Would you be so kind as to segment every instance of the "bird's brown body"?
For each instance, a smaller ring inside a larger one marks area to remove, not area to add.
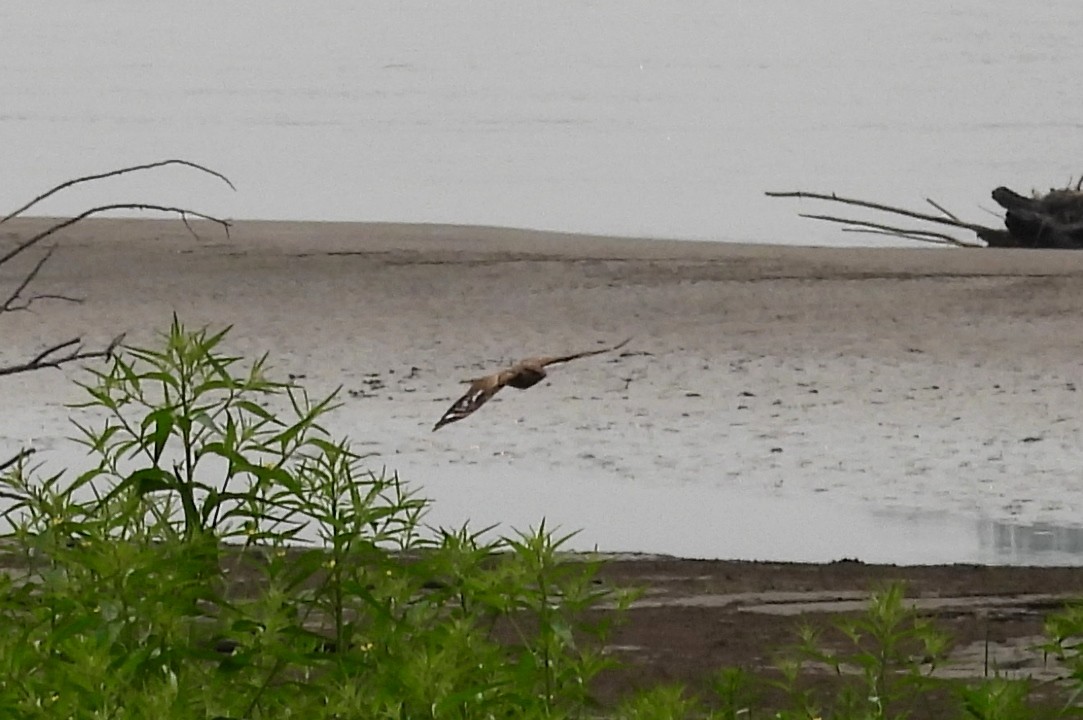
[[[547,376],[546,367],[585,357],[613,351],[621,348],[629,342],[631,337],[614,346],[560,356],[544,356],[525,359],[504,370],[485,376],[464,381],[470,384],[468,391],[454,403],[433,427],[434,431],[445,425],[462,419],[473,413],[505,386],[523,390],[533,387]]]

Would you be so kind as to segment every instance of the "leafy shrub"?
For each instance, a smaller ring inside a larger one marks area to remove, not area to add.
[[[219,350],[227,332],[189,331],[175,319],[158,348],[126,348],[84,386],[90,398],[81,406],[99,421],[78,425],[80,440],[95,458],[94,467],[69,481],[63,475],[41,478],[23,461],[7,470],[0,487],[7,500],[8,548],[22,569],[0,578],[0,716],[13,718],[560,717],[581,715],[590,702],[589,682],[608,662],[598,651],[605,624],[585,621],[585,612],[616,596],[594,582],[597,563],[567,556],[561,549],[567,540],[544,527],[489,541],[465,528],[431,530],[422,525],[428,502],[406,489],[397,476],[371,473],[346,440],[334,440],[321,423],[336,406],[336,393],[313,402],[301,388],[270,378],[265,357],[247,365]]]

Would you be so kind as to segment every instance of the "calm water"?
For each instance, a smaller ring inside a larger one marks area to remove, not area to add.
[[[568,543],[576,549],[615,552],[639,551],[688,557],[729,558],[799,562],[827,562],[848,558],[877,563],[918,564],[962,563],[1054,566],[1083,564],[1083,528],[1043,523],[1017,523],[957,514],[937,509],[903,510],[838,499],[770,495],[722,485],[660,481],[656,484],[623,482],[602,476],[570,477],[543,472],[508,474],[502,483],[494,483],[482,473],[443,468],[420,490],[433,501],[429,521],[458,528],[468,518],[475,529],[499,524],[499,532],[538,526],[538,508],[559,508],[560,529],[580,531]],[[403,477],[426,478],[426,470],[406,468]]]
[[[1083,66],[1083,15],[1076,0],[1039,2],[839,0],[763,0],[756,2],[601,0],[506,3],[498,0],[321,0],[291,1],[54,0],[0,5],[0,138],[5,153],[0,208],[12,208],[62,178],[174,155],[210,164],[236,180],[238,194],[188,172],[169,171],[69,194],[41,208],[45,212],[68,213],[97,201],[154,200],[187,204],[233,217],[458,222],[687,238],[835,244],[877,242],[794,217],[797,203],[762,198],[763,189],[821,189],[919,206],[928,195],[979,221],[990,190],[1003,183],[1024,190],[1058,184],[1083,171],[1083,101],[1073,69]]]

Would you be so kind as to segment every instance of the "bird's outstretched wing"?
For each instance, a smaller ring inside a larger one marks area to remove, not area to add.
[[[504,387],[507,381],[505,377],[506,371],[473,380],[467,392],[452,405],[437,422],[432,429],[435,431],[448,424],[462,419],[473,413]]]
[[[544,356],[530,359],[522,362],[525,363],[536,363],[542,367],[562,363],[581,358],[611,352],[619,349],[625,346],[632,338],[630,337],[615,345],[599,349],[586,351],[560,356]]]
[[[470,380],[470,386],[466,393],[449,408],[433,427],[435,431],[448,424],[465,418],[477,410],[499,391],[510,383],[515,387],[522,389],[530,387],[545,377],[544,367],[602,353],[614,351],[626,345],[632,338],[628,338],[619,344],[609,347],[561,356],[546,356],[528,359],[520,362],[512,367],[490,375]],[[529,382],[520,383],[516,379],[523,380],[525,375],[529,375]]]

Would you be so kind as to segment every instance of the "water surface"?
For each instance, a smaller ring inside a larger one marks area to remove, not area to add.
[[[7,3],[0,7],[0,143],[4,148],[6,181],[0,188],[0,208],[10,208],[68,176],[176,155],[212,165],[237,181],[238,194],[183,171],[169,171],[65,194],[41,210],[66,214],[103,200],[166,200],[240,218],[456,222],[682,238],[826,244],[883,242],[797,219],[795,202],[763,199],[763,189],[820,189],[917,206],[928,195],[979,221],[993,187],[1043,188],[1083,172],[1083,99],[1068,68],[1083,67],[1083,14],[1074,0],[1029,3],[923,0],[902,4],[881,0],[765,0],[761,2],[610,0],[540,2],[375,0],[133,2],[129,0],[58,0],[43,4]]]

